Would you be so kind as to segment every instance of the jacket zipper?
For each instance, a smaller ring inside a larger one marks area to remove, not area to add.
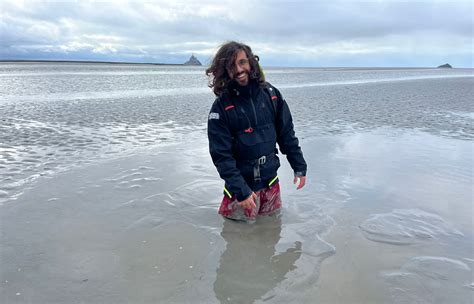
[[[247,120],[248,124],[248,126],[249,126],[247,130],[248,130],[252,129],[252,125],[249,118],[246,113],[244,109],[241,107],[240,109],[242,113],[243,113]]]
[[[255,126],[259,125],[258,124],[257,116],[255,107],[254,102],[252,97],[250,97],[250,99],[252,106],[253,111],[255,119]]]

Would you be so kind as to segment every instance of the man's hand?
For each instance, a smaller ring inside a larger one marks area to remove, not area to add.
[[[256,208],[256,205],[255,201],[257,197],[257,196],[253,191],[250,196],[246,199],[240,202],[239,203],[240,206],[246,209],[251,209]]]
[[[298,183],[297,190],[298,190],[304,187],[306,182],[306,176],[295,176],[294,179],[294,184],[297,184]],[[298,181],[299,179],[299,184]]]

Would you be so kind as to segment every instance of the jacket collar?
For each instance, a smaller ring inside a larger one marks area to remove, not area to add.
[[[244,86],[240,86],[237,82],[233,81],[230,82],[228,86],[228,91],[231,96],[248,97],[252,95],[256,91],[259,86],[256,80],[252,79],[250,79],[248,85]]]

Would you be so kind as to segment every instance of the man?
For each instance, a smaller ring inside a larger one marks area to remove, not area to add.
[[[297,190],[305,186],[307,166],[293,128],[292,117],[288,106],[278,90],[265,81],[264,75],[258,63],[258,57],[253,54],[251,48],[244,44],[232,41],[221,46],[205,74],[210,78],[210,86],[217,97],[211,108],[208,119],[208,133],[210,154],[221,178],[225,180],[224,197],[218,212],[226,218],[251,222],[255,221],[257,215],[267,215],[277,213],[281,207],[280,190],[277,171],[280,165],[276,143],[287,158],[294,172],[294,184],[298,183]]]

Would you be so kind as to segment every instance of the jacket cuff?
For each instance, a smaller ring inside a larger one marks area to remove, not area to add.
[[[249,189],[246,190],[248,191],[241,192],[236,194],[236,197],[239,202],[243,201],[249,197],[251,195],[252,191]]]
[[[296,176],[306,176],[306,170],[302,171],[295,171],[294,174]]]

